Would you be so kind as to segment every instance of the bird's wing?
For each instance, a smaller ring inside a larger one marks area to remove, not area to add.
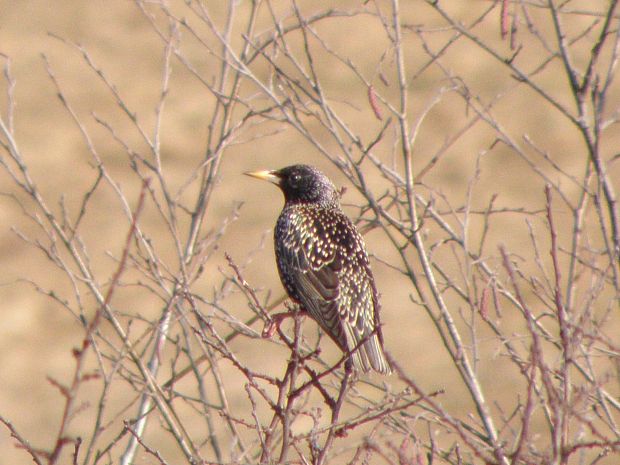
[[[325,242],[321,238],[310,235],[283,242],[280,246],[280,255],[286,261],[292,286],[297,290],[297,298],[307,311],[340,346],[344,350],[351,351],[357,348],[353,354],[354,364],[365,371],[372,367],[382,372],[390,371],[382,353],[380,328],[378,328],[376,311],[378,304],[377,294],[362,240],[352,224],[346,224],[343,230],[347,232],[341,247],[325,248]],[[342,221],[349,222],[343,215]]]
[[[382,343],[382,335],[378,316],[379,306],[378,297],[373,278],[368,262],[368,258],[365,251],[362,249],[355,254],[355,258],[347,261],[346,266],[352,268],[350,273],[345,267],[341,273],[340,286],[340,313],[346,315],[342,322],[342,326],[346,335],[348,350],[354,350],[353,355],[354,364],[366,371],[372,368],[381,373],[390,373],[390,368],[383,352]]]
[[[339,311],[340,280],[338,274],[339,265],[334,253],[318,261],[315,255],[313,260],[310,253],[315,248],[311,238],[300,238],[296,240],[290,240],[280,245],[279,250],[280,259],[284,261],[283,265],[287,270],[286,275],[295,291],[295,297],[300,303],[323,328],[342,348],[346,349],[346,340],[339,322],[340,318]]]

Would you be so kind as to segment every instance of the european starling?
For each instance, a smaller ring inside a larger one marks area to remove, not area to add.
[[[338,192],[330,180],[316,168],[305,165],[293,165],[280,170],[251,172],[246,175],[272,182],[282,190],[285,198],[285,204],[277,222],[274,234],[276,256],[280,278],[290,298],[315,320],[346,354],[350,352],[354,367],[366,372],[372,369],[381,373],[390,373],[390,367],[383,350],[383,339],[380,325],[378,296],[363,238],[350,220],[340,208]]]

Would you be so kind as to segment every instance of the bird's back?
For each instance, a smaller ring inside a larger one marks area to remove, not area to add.
[[[281,279],[290,297],[307,311],[344,351],[353,351],[352,357],[354,365],[365,371],[372,369],[382,373],[388,373],[390,369],[382,348],[383,343],[378,314],[379,310],[379,301],[363,239],[348,217],[336,205],[302,204],[286,204],[278,220],[274,234],[277,262]]]

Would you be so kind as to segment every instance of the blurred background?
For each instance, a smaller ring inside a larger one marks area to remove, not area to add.
[[[334,16],[313,23],[310,41],[318,81],[343,125],[331,114],[334,131],[309,114],[296,114],[301,130],[265,110],[264,119],[244,121],[248,108],[270,107],[269,93],[258,85],[258,78],[280,98],[294,93],[260,55],[241,74],[238,92],[242,103],[230,112],[230,137],[218,138],[223,125],[214,91],[222,81],[222,46],[212,28],[225,31],[231,9],[230,53],[242,54],[253,2],[63,2],[0,2],[0,52],[12,80],[2,80],[0,110],[6,123],[11,109],[14,138],[32,179],[52,214],[70,224],[79,218],[78,243],[99,287],[109,286],[129,230],[128,212],[137,206],[143,177],[151,177],[152,192],[138,221],[157,257],[160,269],[174,277],[191,223],[203,176],[213,176],[200,232],[205,241],[200,264],[202,270],[190,287],[205,314],[223,292],[226,311],[243,322],[252,317],[245,293],[229,287],[233,274],[224,255],[229,254],[266,306],[284,296],[273,257],[272,230],[283,201],[277,188],[242,176],[245,171],[305,163],[320,167],[339,187],[346,187],[343,209],[363,227],[381,297],[386,348],[426,392],[445,389],[441,404],[456,417],[466,418],[474,409],[453,361],[419,300],[397,249],[366,208],[368,191],[379,200],[396,192],[387,171],[406,176],[397,117],[401,94],[397,70],[398,58],[382,18],[391,19],[391,2],[267,2],[260,7],[252,37],[259,41],[274,36],[274,23],[287,28],[297,17]],[[544,95],[576,114],[574,94],[559,56],[551,12],[542,5],[477,0],[440,2],[444,11],[422,1],[402,2],[400,9],[411,147],[416,190],[497,275],[507,276],[497,247],[504,244],[528,282],[552,282],[544,185],[554,185],[553,205],[563,270],[569,265],[574,215],[568,205],[579,204],[588,164],[588,149],[575,123]],[[56,234],[47,235],[37,222],[46,220],[41,208],[21,189],[6,168],[0,171],[0,412],[36,448],[51,450],[60,425],[65,401],[56,384],[69,385],[77,361],[71,349],[82,345],[84,326],[99,308],[82,279],[59,271],[59,258],[72,262],[66,251],[52,257],[44,249],[63,248]],[[422,221],[421,231],[439,275],[440,286],[470,349],[474,339],[479,352],[470,354],[491,407],[501,418],[523,393],[523,375],[505,358],[505,346],[489,328],[468,326],[471,310],[445,280],[470,295],[475,309],[489,283],[471,277],[458,245],[431,218]],[[154,282],[133,261],[114,294],[112,304],[136,339],[160,318],[165,299]],[[566,2],[562,15],[574,66],[585,70],[609,5],[606,1]],[[581,281],[575,294],[576,307],[591,309],[590,319],[606,323],[601,339],[619,344],[620,320],[612,278],[605,278],[595,298],[588,302],[589,284]],[[235,339],[229,346],[244,364],[281,376],[289,355],[281,345],[248,337]],[[617,80],[610,83],[603,117],[611,119],[598,144],[610,183],[618,189],[620,132],[616,123],[620,93]],[[104,436],[118,435],[123,420],[135,417],[137,400],[121,388],[110,390]],[[66,434],[89,435],[99,391],[84,384]],[[520,349],[530,345],[517,334],[527,325],[512,306],[488,310]],[[609,222],[601,235],[596,208],[588,204],[583,246],[600,251],[612,234]],[[309,73],[301,34],[294,34],[278,53],[283,73],[302,76],[285,54],[301,57],[300,66]],[[0,464],[32,463],[3,426],[0,430]],[[177,450],[155,424],[146,436],[172,464]],[[597,360],[608,377],[605,388],[618,399],[618,374],[608,370],[617,354]],[[242,412],[248,407],[245,390],[231,391],[229,401]],[[381,165],[360,155],[351,132],[366,146],[377,139],[371,154]],[[340,354],[330,340],[320,342],[324,359],[334,363]],[[606,46],[599,62],[602,82],[615,53]],[[527,290],[524,297],[535,308],[546,307],[550,300]],[[423,275],[413,246],[403,252],[416,275]],[[174,231],[164,191],[172,193],[177,208]],[[228,67],[222,101],[234,84],[235,65]],[[525,85],[505,62],[511,60],[533,83]],[[604,258],[588,252],[589,266],[605,269]],[[101,322],[102,341],[115,339],[108,322]],[[495,208],[490,227],[483,214],[467,216],[467,211],[482,211]],[[159,380],[167,380],[175,368],[164,362]],[[316,340],[316,326],[306,320],[303,332]],[[363,186],[347,154],[347,148],[363,174]],[[95,371],[101,361],[89,354],[87,368]],[[601,189],[590,173],[587,183],[593,193]],[[294,92],[311,94],[306,81]],[[159,175],[149,172],[148,163],[159,166]],[[617,11],[609,28],[617,34]],[[471,33],[470,39],[458,31],[457,23]],[[156,463],[146,455],[135,463]],[[223,371],[236,376],[230,364]],[[534,425],[546,429],[540,417]]]

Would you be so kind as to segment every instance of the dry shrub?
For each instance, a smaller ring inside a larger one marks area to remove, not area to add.
[[[620,217],[616,191],[619,177],[617,64],[620,47],[618,2],[492,1],[399,2],[394,0],[320,6],[320,2],[134,2],[141,24],[156,41],[152,51],[159,63],[159,90],[155,97],[126,96],[87,47],[56,36],[67,56],[81,60],[83,82],[105,93],[108,105],[92,113],[83,110],[73,88],[66,89],[53,61],[44,59],[48,80],[81,138],[88,174],[71,186],[46,189],[37,158],[21,150],[13,91],[21,83],[11,73],[12,58],[4,56],[6,101],[0,124],[3,202],[16,206],[22,216],[15,234],[42,254],[45,274],[61,276],[65,283],[55,288],[32,276],[22,276],[30,292],[42,293],[81,330],[70,378],[48,380],[63,406],[45,443],[35,445],[6,414],[1,419],[19,448],[37,464],[178,463],[616,464],[620,445],[619,363]],[[379,275],[385,276],[383,312],[395,373],[389,377],[348,376],[312,325],[298,318],[271,340],[260,339],[261,326],[284,300],[280,288],[269,289],[265,270],[275,268],[259,234],[230,232],[236,222],[260,214],[223,201],[248,199],[237,173],[252,168],[248,151],[280,166],[295,162],[290,143],[348,182],[343,200],[370,241]],[[205,110],[198,125],[206,128],[201,159],[174,160],[176,107],[197,105]],[[102,215],[117,227],[111,237],[97,230]],[[412,351],[416,340],[426,341],[424,353]],[[99,147],[115,147],[115,159]],[[217,194],[222,184],[235,190]]]

